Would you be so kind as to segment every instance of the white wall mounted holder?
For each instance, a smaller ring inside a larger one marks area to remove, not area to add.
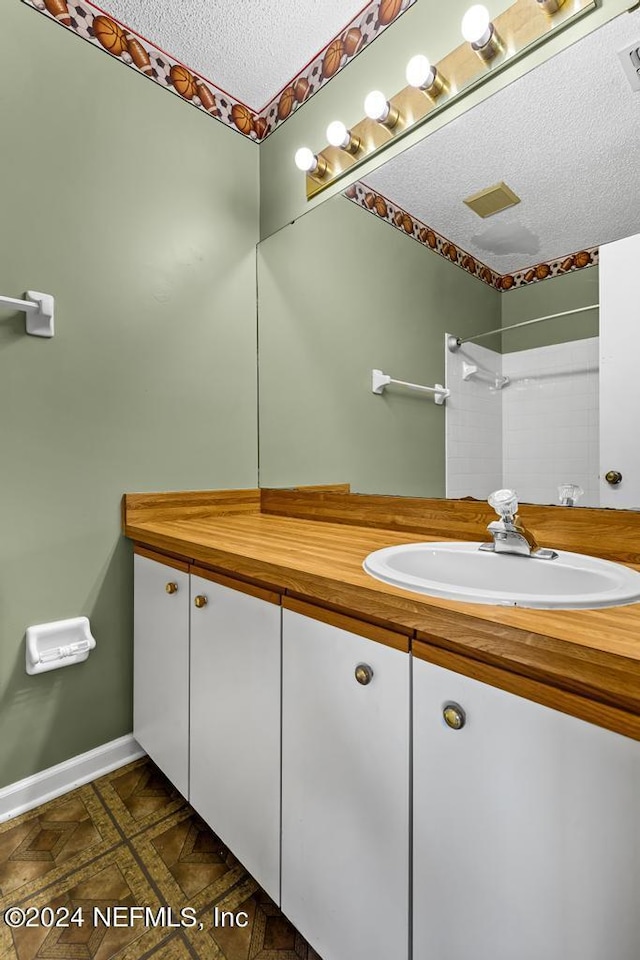
[[[85,617],[74,618],[35,625],[28,627],[26,633],[26,673],[32,675],[49,671],[85,661],[97,644],[91,633],[89,620]]]
[[[450,396],[450,390],[444,387],[440,384],[436,384],[432,387],[413,383],[395,379],[385,374],[381,370],[375,369],[372,372],[372,385],[371,389],[374,394],[381,395],[387,386],[392,385],[402,386],[415,391],[432,394],[436,404],[442,405],[445,399]]]
[[[26,315],[26,333],[30,335],[47,338],[52,338],[54,334],[54,296],[34,291],[26,291],[24,300],[0,296],[0,307],[8,308],[14,311],[23,311]]]
[[[496,390],[500,390],[505,386],[509,384],[510,380],[508,376],[504,376],[485,369],[475,364],[463,360],[462,367],[462,380],[467,381],[475,377],[480,380],[490,383]]]

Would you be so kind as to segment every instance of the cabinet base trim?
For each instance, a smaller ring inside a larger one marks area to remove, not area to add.
[[[131,733],[129,734],[16,782],[0,789],[0,823],[15,817],[145,755],[145,751],[139,745]]]

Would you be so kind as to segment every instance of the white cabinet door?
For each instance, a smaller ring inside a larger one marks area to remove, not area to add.
[[[599,287],[600,311],[600,501],[601,507],[640,508],[640,445],[636,440],[640,413],[640,379],[637,373],[637,358],[640,353],[640,325],[637,317],[640,298],[640,234],[600,246]],[[622,482],[613,485],[607,483],[604,477],[608,471],[616,471],[622,474]]]
[[[324,960],[406,960],[408,955],[409,793],[409,764],[410,658],[407,654],[285,609],[283,615],[282,909]],[[367,686],[356,682],[353,670],[363,662],[373,669],[373,678]]]
[[[139,555],[134,555],[134,736],[153,760],[183,795],[188,798],[189,660],[189,577],[187,573]]]
[[[279,903],[281,658],[281,610],[280,606],[192,575],[191,656],[191,710],[190,803],[274,900]],[[194,601],[199,595],[207,599],[206,605],[197,609]]]
[[[428,663],[414,659],[414,960],[638,960],[640,949],[640,743]],[[456,731],[443,722],[443,706],[453,700],[466,710],[466,726]]]

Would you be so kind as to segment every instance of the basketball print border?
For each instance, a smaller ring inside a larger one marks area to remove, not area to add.
[[[288,119],[414,4],[418,0],[372,0],[262,109],[256,110],[229,95],[226,91],[163,51],[137,32],[90,2],[74,0],[20,0],[27,6],[85,40],[115,59],[183,99],[187,103],[255,142],[262,142]],[[92,25],[97,18],[116,41],[110,48],[96,36]]]
[[[432,251],[488,285],[503,293],[559,276],[599,265],[599,247],[586,248],[568,255],[540,262],[512,273],[500,274],[449,240],[433,228],[416,218],[362,181],[357,181],[346,189],[342,195],[349,200]]]

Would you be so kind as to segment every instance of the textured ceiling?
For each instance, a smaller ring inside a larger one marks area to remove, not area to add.
[[[616,53],[640,38],[640,12],[624,14],[397,157],[366,178],[366,184],[501,274],[640,232],[640,93],[632,93]],[[523,201],[516,207],[482,220],[465,206],[462,199],[503,179]]]
[[[263,107],[323,47],[366,5],[364,0],[253,0],[119,0],[105,0],[100,4],[104,10],[255,110]]]

